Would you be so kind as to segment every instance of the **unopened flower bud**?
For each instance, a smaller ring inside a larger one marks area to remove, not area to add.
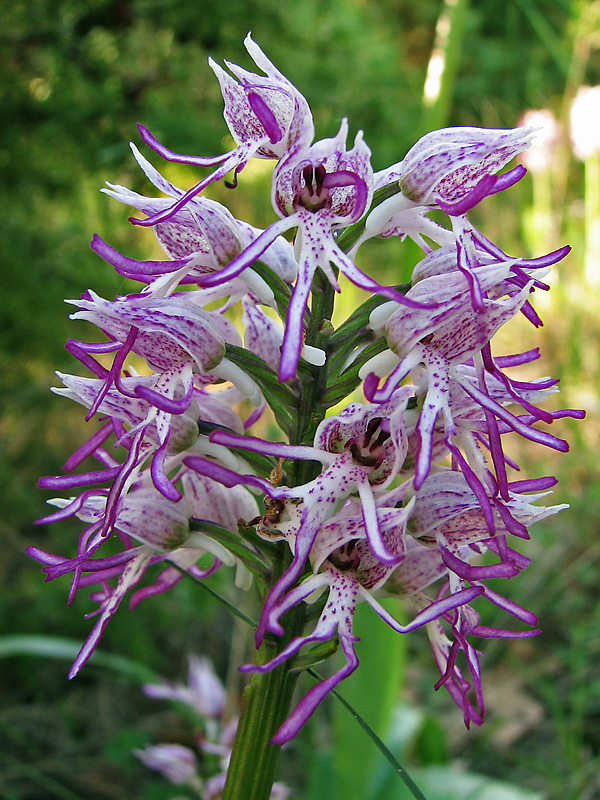
[[[219,82],[225,103],[224,116],[233,138],[239,146],[253,141],[258,145],[256,155],[265,158],[281,158],[292,144],[300,139],[307,144],[311,141],[314,131],[310,109],[306,100],[298,90],[278,71],[248,34],[244,42],[246,48],[256,64],[266,75],[257,75],[229,62],[224,62],[238,80],[234,79],[210,58],[209,63]]]
[[[483,178],[494,175],[521,151],[529,147],[529,141],[534,132],[531,128],[518,128],[513,130],[485,129],[470,127],[457,127],[434,131],[422,137],[410,150],[403,161],[400,187],[403,194],[412,201],[422,204],[433,204],[439,199],[450,204],[457,203],[476,187]]]
[[[125,499],[117,517],[116,528],[160,552],[170,552],[182,546],[189,537],[189,519],[192,513],[189,503],[184,499],[174,502],[169,500],[152,488],[144,488],[131,492]]]
[[[177,369],[191,362],[204,374],[220,363],[225,353],[225,343],[210,314],[180,294],[163,299],[134,295],[119,298],[112,302],[103,299],[90,290],[82,299],[66,301],[79,306],[81,310],[71,315],[71,319],[85,319],[92,322],[118,341],[125,342],[133,327],[138,331],[132,350],[142,356],[158,371]]]

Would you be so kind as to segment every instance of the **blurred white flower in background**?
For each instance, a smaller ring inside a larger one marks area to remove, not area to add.
[[[595,154],[600,154],[600,86],[590,87],[583,86],[579,90],[572,104],[570,114],[570,134],[574,152],[578,159],[585,161]]]

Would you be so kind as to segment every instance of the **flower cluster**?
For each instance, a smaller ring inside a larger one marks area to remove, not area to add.
[[[171,185],[132,144],[134,157],[162,197],[146,197],[111,183],[105,193],[145,214],[132,223],[152,228],[167,257],[162,261],[135,261],[95,236],[91,247],[124,277],[143,284],[140,291],[108,301],[89,291],[78,301],[74,318],[89,320],[106,335],[104,343],[71,341],[66,346],[94,377],[60,376],[65,388],[56,390],[83,405],[103,423],[65,465],[65,475],[43,478],[40,486],[79,495],[49,501],[59,509],[40,521],[53,523],[74,515],[85,523],[75,556],[67,558],[30,548],[49,578],[72,574],[71,602],[79,588],[94,586],[99,618],[70,672],[73,677],[89,657],[122,599],[133,590],[130,605],[171,588],[185,573],[202,580],[223,566],[235,566],[237,585],[248,588],[254,576],[266,595],[255,642],[282,640],[285,612],[317,603],[318,620],[309,631],[301,630],[269,662],[242,666],[245,671],[263,673],[292,662],[304,645],[338,642],[346,658],[340,670],[309,690],[272,739],[281,745],[295,735],[327,693],[358,666],[352,620],[356,604],[364,601],[399,634],[426,627],[440,678],[470,724],[483,722],[484,706],[478,655],[472,637],[527,637],[538,633],[536,615],[498,594],[486,581],[519,574],[529,563],[511,544],[527,537],[531,524],[565,507],[537,505],[555,483],[552,477],[512,480],[517,465],[504,453],[503,438],[510,433],[563,452],[568,444],[546,430],[558,417],[583,417],[578,410],[543,410],[539,405],[557,390],[555,379],[521,380],[520,368],[537,360],[539,351],[494,355],[490,342],[497,330],[520,312],[535,326],[542,324],[531,302],[533,292],[547,290],[544,274],[568,253],[568,246],[534,259],[510,257],[472,225],[467,213],[489,195],[508,189],[526,173],[523,166],[501,173],[510,160],[528,147],[534,131],[451,128],[424,135],[400,163],[374,174],[361,132],[347,150],[347,120],[333,138],[316,141],[308,102],[248,37],[245,44],[262,75],[228,63],[230,74],[211,61],[223,93],[226,120],[236,147],[212,159],[175,154],[140,125],[142,140],[163,158],[213,170],[188,192]],[[277,220],[259,231],[201,192],[233,172],[232,189],[251,157],[274,159],[271,200]],[[408,286],[384,286],[356,267],[356,251],[370,238],[410,237],[423,251]],[[335,330],[330,322],[340,272],[367,293],[364,303]],[[518,628],[494,629],[482,624],[476,606],[485,599],[509,613]],[[377,600],[386,594],[406,598],[416,610],[412,622],[402,625]],[[266,412],[288,442],[265,440],[248,432]],[[123,545],[115,556],[98,552],[110,537]],[[163,568],[152,584],[141,584],[155,564]],[[433,209],[448,216],[447,227],[429,217]],[[95,470],[77,471],[89,458],[100,464]],[[233,308],[242,309],[240,329],[231,321]],[[295,230],[293,246],[283,235]]]

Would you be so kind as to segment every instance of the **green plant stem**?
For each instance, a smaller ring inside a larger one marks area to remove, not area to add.
[[[287,663],[264,674],[255,673],[244,691],[240,717],[222,800],[268,800],[273,786],[280,747],[271,744],[271,740],[289,713],[297,677]],[[326,386],[326,369],[312,367],[302,372],[303,377],[298,386],[296,412],[290,438],[292,444],[312,444],[315,429],[326,411],[322,399]],[[306,343],[318,347],[326,346],[333,304],[333,289],[320,269],[314,278],[310,319],[306,336]],[[289,644],[291,640],[302,633],[305,620],[305,606],[301,604],[288,612],[281,620],[286,634],[281,637],[266,636],[257,652],[256,663],[260,665],[268,663]],[[303,484],[312,479],[319,466],[314,462],[293,461],[288,477],[292,486]],[[270,589],[291,563],[291,553],[283,546],[280,558],[273,572]]]
[[[223,795],[223,800],[269,800],[281,746],[271,745],[271,740],[288,714],[298,674],[290,671],[287,663],[279,667],[265,674],[255,674],[244,691],[239,722]],[[284,621],[286,635],[279,640],[265,639],[257,652],[256,664],[263,664],[269,661],[288,644],[292,637],[301,633],[304,622],[304,607],[293,609]]]

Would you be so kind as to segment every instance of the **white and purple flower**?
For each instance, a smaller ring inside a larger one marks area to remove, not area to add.
[[[314,135],[314,127],[308,103],[302,95],[268,59],[248,34],[244,43],[249,53],[259,68],[265,72],[264,76],[251,73],[227,61],[227,65],[238,80],[233,79],[211,59],[210,63],[220,83],[225,103],[224,116],[237,146],[234,150],[219,156],[209,158],[186,156],[174,153],[161,144],[143,125],[138,126],[143,140],[166,160],[204,167],[217,167],[210,175],[180,197],[177,202],[143,220],[131,220],[136,224],[144,226],[155,225],[170,218],[212,182],[223,178],[233,170],[235,184],[239,173],[253,156],[279,159],[296,150],[301,150],[309,145]]]
[[[71,671],[72,677],[89,658],[124,597],[131,592],[130,607],[173,586],[185,574],[204,579],[224,565],[236,567],[236,586],[247,589],[256,575],[266,595],[255,635],[259,647],[267,635],[285,636],[286,612],[323,599],[311,630],[294,629],[271,660],[243,666],[245,672],[266,673],[294,659],[305,645],[339,642],[345,658],[342,667],[308,691],[271,740],[282,745],[299,731],[325,696],[359,665],[352,624],[356,604],[364,601],[399,634],[426,627],[440,679],[463,712],[466,727],[484,718],[481,672],[473,637],[524,638],[538,633],[536,616],[488,586],[489,579],[516,577],[530,562],[508,543],[529,537],[529,526],[566,506],[536,506],[555,482],[552,477],[510,480],[510,470],[519,468],[503,451],[503,436],[514,431],[532,442],[565,452],[568,443],[536,426],[584,414],[574,409],[546,411],[538,406],[558,389],[553,378],[518,380],[510,371],[536,362],[539,351],[493,356],[491,340],[519,311],[536,327],[542,323],[531,303],[532,292],[546,289],[545,272],[569,252],[567,246],[532,260],[510,257],[469,222],[466,213],[487,196],[509,188],[526,173],[521,166],[500,175],[510,160],[529,146],[534,130],[443,129],[424,136],[399,163],[373,175],[370,150],[360,132],[347,150],[348,123],[344,118],[336,135],[316,142],[309,104],[248,36],[244,44],[263,76],[228,63],[229,73],[211,61],[225,101],[224,117],[237,146],[230,152],[211,158],[181,156],[167,149],[140,125],[141,138],[166,160],[210,168],[212,172],[187,192],[165,179],[132,144],[135,159],[162,197],[148,198],[113,183],[104,192],[148,216],[134,223],[152,228],[168,259],[148,262],[128,258],[96,236],[91,247],[122,275],[145,284],[140,293],[106,301],[90,290],[77,302],[74,318],[92,321],[109,339],[101,343],[69,341],[66,347],[94,377],[60,375],[65,388],[57,390],[102,417],[102,425],[64,464],[68,474],[41,479],[41,487],[81,494],[49,501],[58,508],[40,522],[58,522],[74,515],[86,525],[71,559],[30,547],[49,579],[71,573],[70,603],[80,588],[92,587],[98,618]],[[279,219],[261,231],[200,192],[233,171],[233,184],[251,157],[275,159],[270,200]],[[357,267],[353,256],[373,236],[412,238],[424,252],[406,287],[385,286]],[[137,756],[176,783],[186,783],[215,798],[224,786],[231,744],[223,739],[204,742],[203,749],[222,756],[222,771],[200,786],[195,752],[170,744],[140,751]],[[223,712],[221,684],[204,662],[192,661],[189,686],[167,685],[149,690],[155,697],[181,699],[215,721]],[[329,318],[340,273],[373,296],[335,330]],[[524,630],[496,629],[480,623],[479,597],[513,616]],[[409,624],[400,624],[378,601],[385,594],[405,597],[417,612]],[[256,423],[271,431],[276,420],[289,441],[270,441],[244,432]],[[111,536],[123,549],[106,557],[97,553]],[[427,217],[434,208],[450,217],[449,227]],[[153,584],[142,583],[155,564],[164,567]],[[74,474],[91,457],[102,468]],[[239,302],[243,332],[232,318]],[[367,404],[355,401],[361,382]],[[282,237],[295,230],[294,244]],[[264,495],[261,506],[250,492]]]

